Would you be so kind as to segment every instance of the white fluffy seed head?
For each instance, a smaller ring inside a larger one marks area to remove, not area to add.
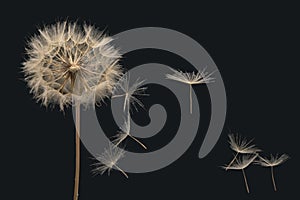
[[[227,166],[223,166],[223,168],[227,170],[227,169],[236,170],[241,170],[246,168],[252,163],[253,163],[256,158],[257,158],[258,154],[250,154],[246,155],[243,155],[238,158],[235,159],[234,163],[231,164],[233,165]]]
[[[103,153],[96,159],[101,162],[95,163],[96,167],[97,168],[93,169],[93,173],[98,174],[103,174],[106,172],[110,173],[110,171],[114,168],[112,167],[117,167],[117,168],[118,170],[122,170],[116,166],[119,160],[124,157],[125,151],[122,149],[110,143],[109,142],[109,147],[105,149]]]
[[[124,101],[123,110],[124,110],[124,112],[127,107],[130,111],[133,106],[137,112],[137,106],[144,108],[144,106],[142,102],[137,98],[143,96],[149,96],[145,92],[147,88],[148,87],[142,87],[143,83],[144,85],[145,80],[140,80],[139,78],[134,82],[130,85],[130,76],[129,71],[122,76],[122,77],[116,85],[116,86],[113,91],[112,97],[124,97]]]
[[[233,150],[238,153],[245,154],[254,154],[261,151],[259,148],[258,148],[253,144],[251,144],[252,140],[248,141],[244,138],[237,134],[230,134],[229,136],[228,134],[230,147]]]
[[[183,72],[179,70],[173,70],[172,68],[173,74],[166,74],[166,78],[172,80],[180,82],[191,85],[201,84],[205,84],[210,83],[214,81],[214,79],[212,76],[213,72],[211,73],[206,72],[206,69],[204,69],[200,71],[190,73],[186,72]]]
[[[110,95],[118,79],[121,75],[121,68],[118,62],[121,56],[118,50],[111,45],[112,38],[105,35],[94,27],[89,25],[79,26],[77,23],[63,22],[59,22],[53,25],[47,26],[39,30],[39,34],[33,36],[29,42],[26,51],[28,58],[23,64],[23,69],[28,86],[31,88],[30,92],[33,93],[35,98],[45,106],[58,104],[61,110],[72,102],[72,97],[80,103],[84,105],[99,103],[105,98]]]
[[[270,158],[262,157],[260,156],[258,161],[255,163],[258,164],[264,167],[274,167],[279,165],[283,163],[289,159],[289,156],[286,154],[282,154],[280,157],[278,154],[274,156],[274,154],[273,156],[271,153]]]

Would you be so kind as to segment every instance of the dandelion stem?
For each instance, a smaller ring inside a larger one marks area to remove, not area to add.
[[[225,169],[227,172],[228,169],[233,163],[237,157],[239,153],[238,151],[232,160]]]
[[[125,112],[126,107],[126,103],[128,106],[128,110],[130,105],[129,106],[130,101],[129,103],[130,98],[129,100],[128,96],[128,92],[127,94],[126,92],[123,106],[123,111]]]
[[[192,84],[189,84],[190,94],[190,114],[192,114]]]
[[[116,165],[114,165],[127,179],[128,177],[128,176],[121,168]]]
[[[242,171],[243,175],[246,188],[247,192],[250,193],[248,185],[246,176],[243,168]]]
[[[116,98],[121,97],[126,95],[124,94],[120,94],[122,95],[114,95],[110,98]]]
[[[274,191],[277,191],[277,189],[274,177],[274,173],[273,166],[271,166],[271,175],[274,189]]]
[[[76,112],[75,116],[76,136],[75,135],[76,139],[76,158],[75,175],[74,192],[74,194],[73,199],[76,200],[78,199],[79,193],[79,186],[80,168],[80,104],[78,103],[76,103],[75,108],[75,112]]]
[[[133,136],[130,134],[127,135],[130,137],[138,143],[145,149],[147,149],[147,147],[141,142]]]
[[[131,118],[130,111],[130,107],[128,106],[130,106],[128,103],[127,110],[127,122],[130,128],[131,124]]]

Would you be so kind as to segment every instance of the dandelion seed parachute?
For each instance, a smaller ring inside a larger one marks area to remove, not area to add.
[[[223,168],[227,170],[228,169],[235,170],[239,170],[247,168],[250,164],[254,162],[254,161],[258,156],[258,154],[251,154],[249,155],[244,155],[239,158],[235,159],[234,164],[233,162],[231,166],[224,166]]]
[[[244,138],[243,138],[239,135],[238,134],[234,135],[235,134],[231,134],[227,137],[229,137],[229,141],[230,147],[232,150],[236,152],[236,153],[234,157],[228,165],[226,169],[227,170],[236,159],[239,154],[256,154],[256,153],[261,151],[260,149],[256,147],[256,145],[250,143],[254,140],[253,139],[249,141],[248,141]]]
[[[245,138],[243,138],[239,135],[238,134],[234,135],[235,134],[231,134],[227,137],[229,137],[229,141],[230,147],[231,149],[238,153],[245,154],[254,154],[261,151],[260,149],[256,147],[256,145],[250,143],[254,140],[247,141]]]
[[[274,176],[274,170],[273,168],[281,164],[282,164],[289,159],[289,156],[286,154],[282,154],[281,156],[277,155],[275,156],[271,154],[269,159],[265,157],[262,157],[260,156],[258,161],[256,161],[256,164],[258,164],[264,167],[270,167],[271,169],[271,176],[274,189],[274,191],[277,191],[277,188]]]
[[[70,23],[65,21],[51,25],[39,30],[39,34],[32,37],[28,44],[26,51],[28,58],[23,64],[23,69],[27,83],[37,101],[41,101],[45,106],[58,104],[61,110],[66,106],[71,104],[73,98],[82,105],[97,104],[110,95],[118,79],[121,75],[121,68],[118,62],[121,56],[118,50],[111,45],[112,38],[105,35],[94,27],[89,25],[80,26],[75,23]]]
[[[128,137],[130,137],[132,139],[145,149],[147,149],[147,147],[140,141],[130,133],[130,120],[128,116],[127,119],[128,121],[125,120],[125,122],[120,128],[121,131],[116,135],[114,141],[113,139],[113,144],[114,142],[115,146],[117,146]]]
[[[117,164],[120,159],[124,157],[125,151],[122,149],[110,143],[109,142],[109,147],[105,149],[103,153],[97,158],[100,162],[95,164],[96,166],[96,168],[91,171],[95,174],[99,174],[103,175],[105,172],[109,172],[107,173],[110,174],[110,172],[114,167],[119,171],[127,178],[128,178],[128,176]]]
[[[210,83],[214,81],[214,79],[212,76],[213,72],[211,73],[206,72],[206,68],[201,71],[196,72],[198,73],[192,72],[193,73],[183,72],[179,70],[173,70],[172,68],[173,74],[167,74],[166,77],[168,79],[173,80],[184,83],[193,85],[196,84]]]
[[[134,83],[130,84],[130,76],[129,72],[126,72],[119,81],[114,89],[112,94],[112,98],[120,97],[124,97],[123,111],[124,110],[125,112],[126,106],[130,111],[132,106],[133,107],[137,110],[137,105],[138,105],[143,108],[144,106],[142,102],[138,99],[138,97],[143,96],[147,96],[149,95],[144,92],[148,88],[146,87],[142,87],[143,83],[144,85],[145,80],[141,80],[138,78]]]
[[[284,154],[280,155],[282,156],[276,155],[275,156],[271,154],[269,159],[265,157],[261,157],[260,155],[259,160],[259,161],[255,162],[258,164],[264,167],[274,167],[279,165],[283,163],[289,159],[289,156],[286,154]]]
[[[166,78],[172,80],[184,83],[189,85],[189,90],[190,108],[190,112],[192,115],[192,104],[192,85],[210,83],[214,81],[214,79],[215,78],[211,77],[213,73],[209,73],[205,71],[207,69],[204,69],[201,71],[196,72],[198,73],[192,72],[193,73],[183,72],[179,70],[173,70],[172,68],[173,74],[166,74]]]
[[[242,171],[245,184],[246,189],[249,194],[250,192],[248,182],[246,176],[245,170],[250,164],[254,162],[254,161],[258,156],[257,152],[256,154],[248,155],[243,155],[239,158],[237,158],[233,161],[235,162],[230,164],[232,165],[224,166],[222,167],[226,170],[230,169],[233,170],[240,170]]]

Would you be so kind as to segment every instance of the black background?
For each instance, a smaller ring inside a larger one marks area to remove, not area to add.
[[[221,72],[226,89],[228,104],[226,123],[218,143],[208,156],[200,160],[197,155],[209,121],[209,96],[205,87],[195,87],[201,107],[202,124],[196,139],[186,153],[170,166],[154,172],[142,174],[129,174],[129,180],[114,170],[110,176],[105,175],[93,177],[91,172],[94,161],[89,153],[82,146],[80,200],[90,200],[107,198],[114,199],[159,199],[163,198],[210,199],[272,199],[297,199],[299,171],[298,128],[298,115],[299,108],[297,104],[299,56],[299,12],[295,5],[283,4],[216,4],[210,5],[204,4],[192,5],[187,2],[179,4],[173,2],[165,5],[161,2],[141,2],[132,4],[100,1],[93,3],[85,1],[68,3],[48,1],[38,3],[17,3],[1,7],[9,12],[6,16],[2,16],[1,80],[3,88],[1,98],[5,113],[4,125],[2,132],[1,146],[3,158],[1,165],[5,183],[4,192],[9,192],[9,199],[25,198],[32,199],[72,199],[74,172],[74,128],[71,110],[67,109],[64,113],[42,107],[33,100],[26,85],[22,80],[23,76],[20,71],[21,63],[25,59],[24,50],[26,41],[32,34],[37,33],[37,27],[65,19],[91,22],[101,29],[106,28],[108,33],[112,35],[128,29],[151,26],[170,28],[186,34],[200,43],[212,57]],[[275,169],[278,192],[273,191],[269,170],[258,166],[251,166],[246,171],[250,187],[251,193],[246,193],[241,171],[224,172],[219,166],[228,163],[232,157],[227,141],[229,130],[239,133],[248,138],[255,138],[255,143],[267,153],[287,153],[292,157],[289,161]],[[148,62],[160,62],[176,68],[191,70],[192,66],[177,56],[166,52],[150,50],[129,53],[121,62],[128,68]],[[173,137],[166,131],[166,139],[145,141],[148,146],[162,147]],[[145,103],[147,105],[160,99],[158,95],[154,93]],[[146,117],[140,120],[140,124],[148,122]],[[177,102],[170,97],[170,102]]]

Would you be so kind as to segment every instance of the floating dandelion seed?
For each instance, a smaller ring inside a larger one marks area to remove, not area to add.
[[[146,96],[149,94],[145,94],[145,89],[146,91],[147,87],[140,87],[143,85],[144,81],[145,80],[141,80],[137,79],[130,87],[130,75],[129,73],[125,73],[118,83],[115,88],[113,92],[112,98],[120,97],[124,97],[124,101],[123,108],[124,112],[126,109],[126,107],[128,107],[130,111],[131,105],[137,110],[137,105],[140,105],[138,106],[143,107],[143,105],[141,101],[136,97],[139,96]]]
[[[110,143],[109,146],[109,148],[104,150],[104,152],[97,158],[100,162],[95,164],[96,166],[96,168],[92,170],[93,173],[102,175],[107,171],[110,176],[110,172],[113,168],[114,167],[118,170],[127,178],[128,178],[128,176],[117,164],[120,159],[124,157],[124,155],[125,151],[122,149]]]
[[[248,193],[250,193],[248,184],[245,172],[245,168],[246,168],[257,158],[258,154],[254,154],[256,155],[243,155],[239,158],[236,158],[234,162],[233,162],[231,166],[224,166],[223,168],[226,170],[230,169],[233,170],[242,170],[243,175],[246,189]]]
[[[271,171],[271,176],[274,189],[274,191],[277,191],[277,189],[274,176],[274,170],[273,168],[283,163],[289,159],[289,156],[285,154],[280,155],[282,156],[275,155],[277,156],[273,156],[271,153],[270,158],[270,159],[259,156],[259,160],[255,163],[258,164],[264,167],[270,167]]]
[[[227,171],[229,167],[230,167],[235,160],[239,154],[257,154],[255,153],[262,151],[253,144],[250,143],[254,140],[253,139],[249,141],[248,141],[240,136],[241,135],[235,134],[237,135],[231,134],[227,137],[229,137],[229,140],[230,148],[237,153],[235,155],[234,157],[228,165],[228,168],[226,168]]]
[[[147,149],[147,147],[130,133],[130,119],[128,118],[126,122],[125,120],[125,123],[120,127],[121,131],[116,135],[114,140],[113,141],[115,144],[117,146],[128,137],[132,138],[135,141],[145,149]]]
[[[145,91],[148,87],[140,87],[144,84],[144,80],[140,81],[138,78],[130,87],[130,74],[126,72],[118,83],[113,92],[112,98],[124,97],[124,100],[123,109],[125,113],[127,107],[126,118],[127,118],[124,123],[120,128],[121,130],[115,137],[114,142],[116,146],[117,146],[128,137],[132,138],[135,141],[145,149],[147,149],[147,147],[130,133],[130,121],[131,123],[130,114],[131,106],[132,106],[137,110],[136,104],[137,104],[142,107],[143,107],[143,105],[141,101],[136,97],[139,96],[146,96]]]
[[[213,73],[209,73],[205,71],[207,69],[205,69],[201,71],[196,72],[198,73],[193,72],[191,73],[183,72],[179,70],[171,70],[175,73],[171,74],[167,74],[165,78],[169,79],[184,83],[189,85],[189,90],[190,108],[190,113],[192,113],[192,85],[200,84],[209,83],[213,82],[214,78],[211,77]]]
[[[51,105],[58,105],[62,111],[66,105],[72,105],[72,99],[75,100],[73,104],[76,108],[76,163],[74,193],[74,200],[78,200],[80,155],[80,105],[98,104],[112,93],[112,90],[121,74],[121,68],[118,63],[120,56],[119,51],[109,44],[113,38],[107,37],[92,26],[84,25],[83,28],[75,23],[70,23],[66,22],[59,22],[53,25],[47,26],[39,30],[39,34],[32,37],[28,44],[26,51],[28,58],[23,64],[23,69],[27,83],[36,99],[46,106]]]

